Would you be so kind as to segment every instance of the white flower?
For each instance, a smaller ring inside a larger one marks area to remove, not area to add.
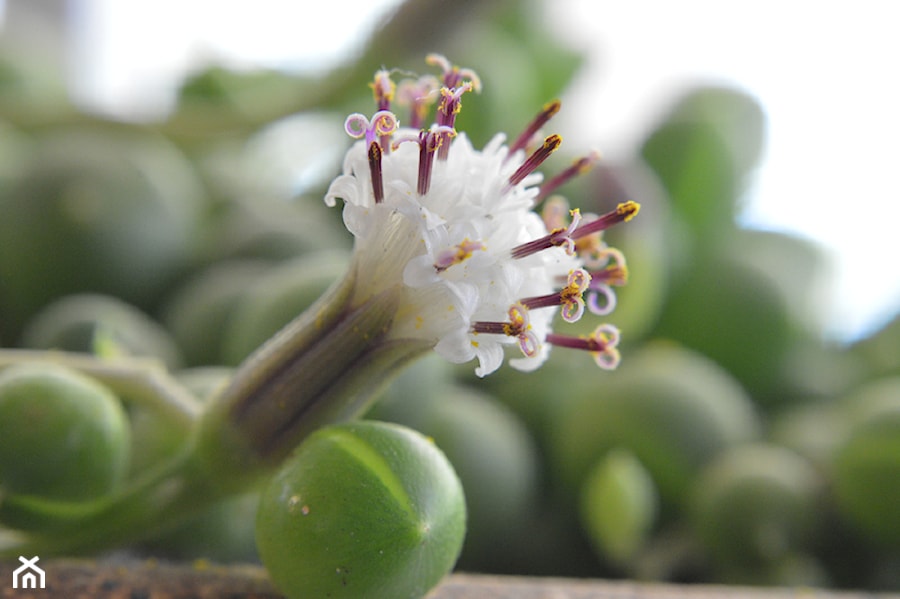
[[[517,369],[534,370],[546,359],[550,343],[581,347],[552,331],[553,306],[561,307],[565,319],[576,320],[584,310],[583,292],[588,291],[591,279],[576,248],[576,238],[594,238],[599,243],[599,231],[636,214],[637,204],[622,204],[617,216],[604,215],[580,226],[580,214],[573,210],[571,222],[550,230],[542,217],[533,210],[540,199],[538,185],[543,179],[535,170],[560,144],[560,136],[550,136],[530,156],[523,150],[538,129],[558,108],[558,103],[549,104],[530,127],[508,148],[501,133],[480,150],[474,148],[464,133],[455,131],[454,122],[464,93],[474,89],[477,79],[471,71],[450,66],[444,58],[431,56],[430,63],[443,67],[445,86],[441,89],[435,124],[428,130],[399,129],[397,116],[386,110],[393,88],[385,83],[386,71],[376,74],[376,94],[380,110],[370,119],[357,113],[347,118],[346,132],[361,139],[347,151],[342,175],[335,179],[324,198],[330,207],[342,199],[344,224],[355,237],[355,303],[400,285],[403,298],[386,339],[426,339],[440,355],[457,364],[478,358],[477,375],[484,376],[501,366],[507,345],[517,345],[521,356],[509,362]],[[611,366],[618,333],[596,336],[600,341],[582,348],[606,356],[600,365]],[[412,98],[411,114],[421,117],[423,104],[434,98]],[[600,289],[608,297],[613,297],[608,276]],[[552,181],[554,188],[564,182],[558,177]],[[585,169],[583,164],[566,178]]]

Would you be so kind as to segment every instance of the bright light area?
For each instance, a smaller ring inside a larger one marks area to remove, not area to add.
[[[900,210],[900,181],[896,175],[900,129],[900,87],[896,82],[896,59],[900,54],[900,36],[896,36],[895,4],[877,0],[851,2],[682,0],[676,3],[653,0],[622,2],[587,0],[567,0],[553,4],[556,24],[589,53],[591,63],[568,95],[568,107],[559,117],[568,120],[567,141],[581,135],[583,144],[599,143],[607,157],[630,151],[636,134],[671,96],[670,87],[692,80],[716,79],[732,83],[754,94],[766,108],[769,123],[767,151],[743,219],[748,225],[798,233],[823,243],[832,254],[835,279],[831,297],[821,298],[830,315],[830,333],[843,339],[857,337],[886,320],[900,308],[900,236],[897,232]]]
[[[589,53],[588,67],[567,96],[558,128],[574,148],[598,147],[611,159],[628,152],[670,96],[672,88],[697,80],[724,79],[758,96],[769,116],[768,150],[743,221],[751,225],[796,232],[824,243],[834,257],[835,285],[822,304],[830,310],[831,334],[845,339],[859,335],[891,316],[900,306],[900,237],[896,233],[900,183],[896,174],[900,128],[900,88],[894,81],[900,48],[893,3],[874,0],[847,2],[682,0],[678,3],[662,1],[553,0],[547,3],[551,26],[567,31],[566,38]],[[309,3],[257,0],[251,3],[226,3],[209,0],[137,2],[95,0],[82,3],[85,29],[80,54],[90,68],[78,93],[104,106],[129,105],[133,115],[157,113],[171,104],[179,74],[212,59],[239,65],[262,64],[301,68],[325,68],[357,46],[399,0],[375,0]]]

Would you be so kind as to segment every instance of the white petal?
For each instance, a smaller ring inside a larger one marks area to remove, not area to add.
[[[474,348],[480,364],[475,370],[476,376],[483,377],[497,370],[502,364],[504,353],[503,348],[498,342],[480,342],[478,347]]]

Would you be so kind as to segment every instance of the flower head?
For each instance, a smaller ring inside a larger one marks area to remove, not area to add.
[[[584,217],[555,197],[548,200],[544,218],[533,210],[546,195],[595,163],[598,155],[591,154],[548,182],[548,190],[542,194],[537,168],[561,145],[561,136],[549,135],[530,153],[526,151],[540,128],[559,110],[559,102],[549,102],[508,148],[501,133],[479,150],[454,126],[465,93],[481,89],[481,82],[472,69],[460,69],[440,55],[429,55],[427,62],[442,69],[438,78],[428,76],[394,86],[387,71],[379,71],[373,85],[377,106],[373,117],[353,114],[346,121],[347,134],[362,139],[347,151],[342,174],[331,185],[324,199],[330,207],[342,199],[344,224],[355,237],[354,266],[356,279],[352,301],[359,304],[389,289],[398,289],[402,298],[385,339],[412,339],[428,341],[440,355],[457,364],[478,358],[477,374],[482,377],[501,366],[508,345],[521,355],[509,363],[520,370],[533,370],[543,363],[552,344],[590,351],[603,368],[613,367],[617,361],[618,330],[603,324],[590,339],[566,337],[551,331],[557,307],[564,321],[578,321],[587,307],[600,312],[614,304],[609,285],[624,284],[624,257],[599,241],[600,231],[635,215],[639,205],[628,201],[607,215]],[[396,90],[410,110],[412,129],[385,108]],[[436,105],[433,125],[425,126],[429,106]],[[597,302],[600,293],[607,301]]]

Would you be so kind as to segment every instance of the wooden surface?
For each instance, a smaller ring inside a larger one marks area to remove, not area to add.
[[[270,584],[263,569],[255,566],[223,567],[200,562],[189,565],[166,564],[153,561],[112,561],[42,560],[38,564],[46,570],[47,590],[12,590],[12,571],[21,564],[14,561],[0,561],[0,597],[13,599],[45,598],[86,599],[276,599],[281,597]],[[428,599],[766,599],[868,599],[900,596],[859,592],[837,593],[808,589],[757,589],[709,586],[686,586],[636,583],[624,581],[582,580],[453,574],[429,595]]]

